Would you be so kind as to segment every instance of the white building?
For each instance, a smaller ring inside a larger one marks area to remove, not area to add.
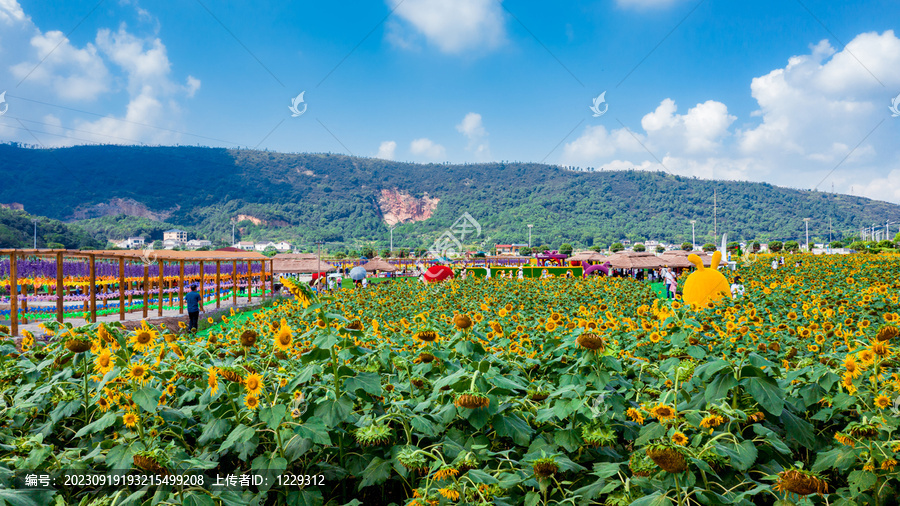
[[[245,241],[241,241],[239,242],[234,244],[233,247],[247,251],[253,251],[254,249],[254,244],[253,242]]]
[[[261,252],[265,251],[268,247],[276,248],[275,247],[275,243],[274,243],[270,241],[268,242],[261,242],[255,243],[254,248],[256,251]]]
[[[189,249],[197,249],[203,247],[211,247],[212,245],[211,241],[205,240],[193,239],[195,240],[190,240],[185,243],[185,247]]]
[[[117,243],[116,242],[116,246],[121,248],[132,249],[143,248],[145,244],[145,239],[142,237],[130,237],[125,240]]]
[[[274,244],[274,245],[276,249],[280,252],[288,252],[292,250],[291,244],[287,242],[283,241],[279,242]]]
[[[171,250],[180,245],[182,243],[178,241],[173,239],[164,239],[163,242],[163,248],[169,250]]]

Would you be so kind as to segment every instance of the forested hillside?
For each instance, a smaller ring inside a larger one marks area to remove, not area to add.
[[[384,190],[395,190],[413,197],[439,198],[434,214],[428,220],[401,224],[394,230],[394,246],[425,247],[466,211],[484,227],[482,237],[491,243],[528,242],[527,224],[534,224],[532,243],[557,244],[564,241],[583,247],[625,240],[691,241],[690,219],[696,220],[697,243],[714,239],[713,192],[717,191],[717,230],[735,240],[799,239],[803,234],[803,218],[809,217],[811,239],[829,239],[829,220],[836,239],[868,224],[900,220],[900,206],[858,197],[782,188],[758,183],[701,180],[640,171],[578,172],[536,163],[442,164],[414,164],[330,154],[285,154],[260,151],[194,147],[84,146],[48,150],[0,145],[1,203],[21,202],[27,212],[67,221],[79,220],[97,237],[122,237],[139,234],[154,238],[171,225],[185,228],[194,237],[230,242],[234,217],[253,217],[238,222],[238,240],[287,240],[304,245],[317,240],[353,245],[362,240],[386,245],[390,234],[377,200]]]

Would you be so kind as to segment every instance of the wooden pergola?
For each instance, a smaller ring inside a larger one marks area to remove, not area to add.
[[[56,258],[56,321],[63,322],[65,288],[64,287],[63,263],[66,258],[86,259],[88,263],[87,292],[91,322],[97,322],[97,300],[95,291],[97,283],[96,260],[118,260],[119,320],[125,320],[125,264],[127,260],[139,260],[143,262],[143,317],[147,318],[150,297],[151,265],[158,264],[158,277],[154,276],[156,283],[157,306],[158,316],[163,316],[164,272],[165,263],[179,265],[178,283],[179,313],[184,314],[185,263],[199,263],[201,295],[206,299],[205,293],[204,264],[216,263],[215,288],[216,309],[221,306],[221,266],[223,262],[232,264],[231,276],[233,305],[238,303],[238,263],[247,262],[247,294],[248,302],[252,301],[252,265],[258,261],[260,265],[259,279],[265,296],[266,265],[268,264],[269,288],[274,295],[274,277],[273,260],[259,253],[252,252],[204,251],[177,251],[161,250],[152,252],[152,258],[147,258],[146,252],[134,250],[100,250],[90,251],[55,249],[0,249],[0,257],[6,256],[10,258],[9,284],[10,288],[10,329],[13,336],[18,334],[19,315],[17,259],[30,257]]]

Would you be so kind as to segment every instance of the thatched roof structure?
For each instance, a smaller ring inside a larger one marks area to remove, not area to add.
[[[610,256],[605,260],[610,263],[612,268],[621,269],[653,269],[661,267],[666,264],[653,253],[647,252],[621,251]]]
[[[273,264],[275,273],[294,273],[298,274],[322,272],[329,272],[337,270],[335,266],[327,262],[318,260],[316,257],[311,258],[300,259],[292,258],[284,259],[274,258]]]
[[[389,272],[394,272],[398,270],[397,267],[387,262],[379,257],[377,257],[370,260],[361,266],[368,272],[378,271]]]
[[[602,262],[606,261],[608,257],[597,252],[591,251],[584,251],[573,254],[571,257],[567,258],[568,261],[591,261]]]

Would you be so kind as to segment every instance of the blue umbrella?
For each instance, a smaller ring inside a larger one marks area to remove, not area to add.
[[[349,274],[351,279],[357,281],[361,280],[365,278],[367,273],[365,269],[360,266],[352,268]]]

